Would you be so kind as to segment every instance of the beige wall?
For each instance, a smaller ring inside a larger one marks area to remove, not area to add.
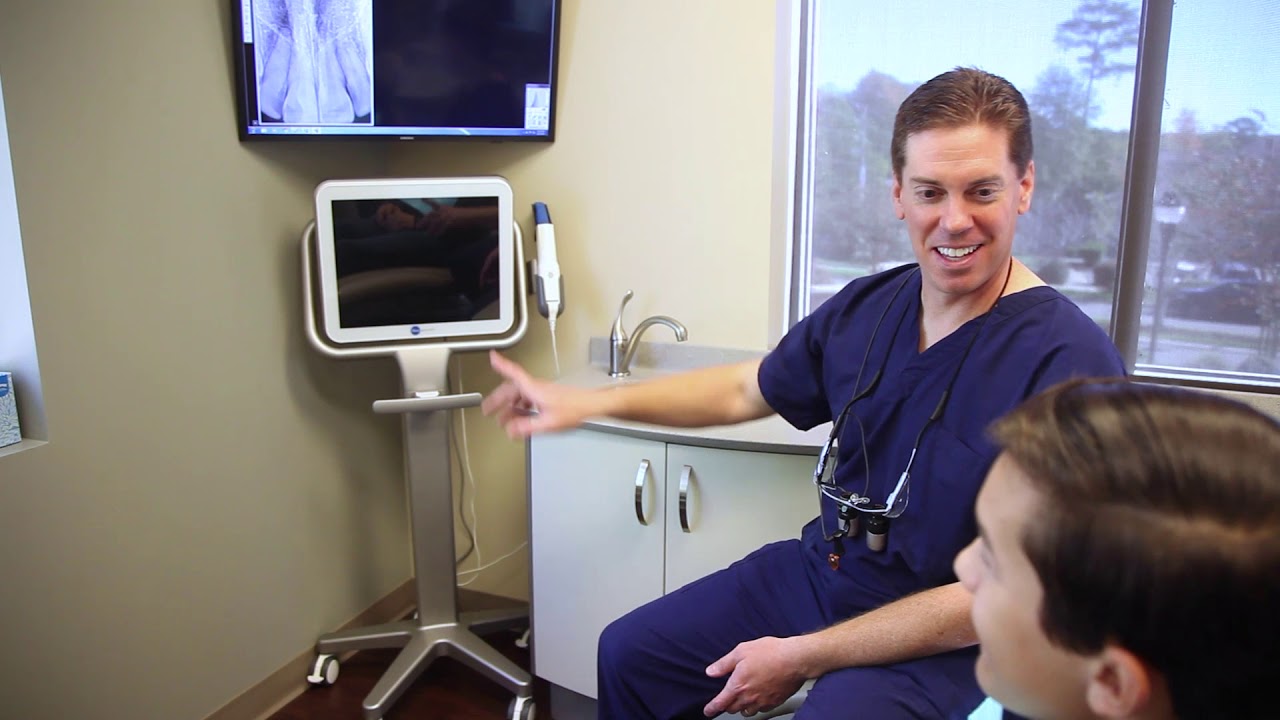
[[[491,173],[507,176],[516,191],[517,218],[531,235],[531,202],[546,201],[554,221],[567,305],[557,327],[557,345],[564,374],[585,365],[588,338],[606,336],[626,289],[636,293],[625,314],[628,329],[652,313],[671,315],[687,325],[690,343],[765,350],[769,323],[770,211],[775,12],[772,0],[680,3],[569,2],[562,18],[557,130],[555,145],[399,145],[391,160],[392,173],[404,176]],[[505,452],[470,453],[479,488],[477,511],[486,532],[482,544],[486,559],[503,555],[524,540],[527,530],[523,492],[523,455],[479,412],[468,412],[467,431],[472,447],[502,447]],[[547,321],[536,315],[525,338],[511,354],[536,374],[551,378],[555,371]],[[527,562],[495,566],[472,587],[512,596],[527,596]],[[463,383],[488,391],[495,381],[482,354],[463,358]],[[655,326],[644,338],[651,341],[672,341],[669,330]]]
[[[299,326],[297,234],[311,213],[310,192],[323,177],[500,173],[513,181],[526,230],[530,201],[547,201],[556,221],[569,299],[558,340],[565,370],[583,365],[587,337],[604,334],[625,288],[637,291],[627,319],[663,312],[684,320],[697,343],[762,349],[766,342],[774,8],[770,0],[638,3],[565,0],[558,140],[554,145],[239,144],[235,134],[227,3],[205,0],[1,1],[0,64],[51,443],[0,460],[0,703],[7,718],[202,718],[309,647],[318,634],[337,626],[409,578],[397,420],[371,416],[368,402],[397,392],[391,361],[338,362],[318,357],[305,345]],[[476,416],[467,422],[485,556],[491,559],[520,543],[526,530],[522,449]],[[527,592],[527,559],[519,554],[482,576],[472,587],[522,598]],[[546,325],[535,325],[513,355],[544,375],[552,369]],[[489,389],[494,380],[478,356],[463,362],[468,388]]]

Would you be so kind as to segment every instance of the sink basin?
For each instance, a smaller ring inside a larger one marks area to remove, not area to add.
[[[591,370],[593,374],[598,376],[600,385],[623,385],[641,382],[675,374],[675,371],[657,369],[649,367],[635,367],[631,369],[629,375],[616,378],[609,375],[606,367],[593,367]]]

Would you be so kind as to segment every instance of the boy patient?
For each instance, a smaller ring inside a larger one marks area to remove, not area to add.
[[[1241,404],[1204,393],[1112,380],[1064,382],[1029,401],[994,424],[991,432],[1001,450],[976,501],[980,536],[955,559],[956,574],[973,597],[972,618],[982,645],[976,671],[981,687],[1008,710],[1036,720],[1080,718],[1243,719],[1280,717],[1280,423]]]

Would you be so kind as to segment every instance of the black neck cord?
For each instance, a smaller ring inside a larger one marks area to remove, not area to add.
[[[838,434],[847,415],[855,402],[869,395],[878,384],[892,351],[892,347],[902,323],[900,319],[890,340],[890,349],[865,389],[858,390],[864,370],[879,329],[897,297],[911,278],[920,271],[919,266],[908,274],[895,290],[879,317],[869,340],[854,386],[854,393],[837,417],[831,434],[836,446],[835,452],[838,453]],[[942,416],[960,372],[979,336],[985,328],[1008,287],[1012,273],[1014,261],[1011,257],[1004,281],[995,301],[984,315],[982,322],[971,337],[935,408],[918,432],[913,444],[913,454],[928,427]],[[864,452],[865,474],[863,495],[869,490],[870,473],[869,461]],[[863,437],[863,447],[867,446]]]
[[[872,349],[879,330],[894,302],[911,278],[920,272],[919,265],[907,274],[895,289],[889,300],[879,316],[869,340],[854,383],[854,392],[850,400],[846,404],[837,418],[837,428],[853,404],[858,400],[869,395],[878,384],[888,358],[888,352],[885,359],[872,377],[866,388],[860,391],[858,389]],[[890,340],[890,353],[901,324],[901,317]]]

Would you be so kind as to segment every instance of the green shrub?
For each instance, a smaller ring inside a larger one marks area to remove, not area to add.
[[[1116,276],[1116,267],[1114,263],[1099,263],[1093,267],[1093,286],[1108,289],[1114,287]]]
[[[1036,270],[1036,274],[1047,283],[1051,285],[1060,285],[1065,284],[1069,276],[1069,270],[1067,264],[1063,261],[1059,259],[1053,259]]]

